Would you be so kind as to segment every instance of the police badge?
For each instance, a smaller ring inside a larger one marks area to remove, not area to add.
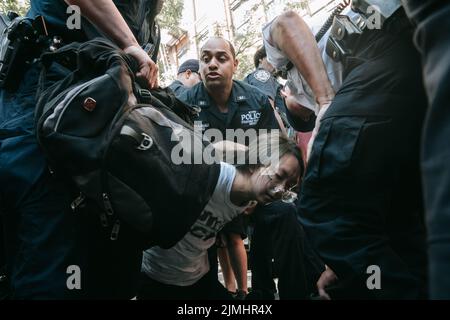
[[[269,80],[271,75],[270,74],[268,71],[264,70],[257,70],[254,74],[254,78],[259,81],[264,83],[268,81]]]

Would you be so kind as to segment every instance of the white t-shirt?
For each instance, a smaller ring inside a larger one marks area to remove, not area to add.
[[[161,283],[180,286],[188,286],[195,283],[209,271],[209,266],[207,249],[215,243],[217,233],[223,228],[225,224],[244,211],[246,207],[239,207],[233,204],[230,199],[230,192],[236,174],[236,170],[234,166],[222,162],[221,165],[220,175],[215,190],[205,208],[198,219],[191,228],[189,232],[173,247],[169,249],[163,249],[159,247],[154,247],[145,251],[143,256],[142,271],[151,278]]]
[[[288,71],[288,79],[292,81],[296,88],[292,93],[298,103],[318,114],[318,106],[314,95],[306,81],[297,69],[294,67]],[[341,63],[337,63],[330,57],[326,54],[326,45],[329,38],[331,27],[318,43],[319,50],[321,54],[329,79],[334,90],[337,92],[342,84],[342,79],[343,67]],[[263,40],[267,55],[267,60],[275,67],[279,69],[285,66],[289,61],[282,51],[271,44],[270,29],[275,19],[262,28],[263,36]],[[356,13],[348,9],[345,14],[351,17],[356,14]],[[313,35],[319,30],[313,30],[316,28],[312,28]]]

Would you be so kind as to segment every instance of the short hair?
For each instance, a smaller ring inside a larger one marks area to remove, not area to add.
[[[233,59],[236,59],[236,52],[234,46],[231,42],[232,41],[230,41],[226,39],[224,39],[229,45],[231,53],[232,53]]]
[[[262,46],[255,52],[254,57],[254,62],[255,68],[258,68],[260,63],[260,60],[266,58],[267,56],[266,50],[264,46]]]
[[[236,59],[236,52],[233,44],[228,40],[222,37],[218,37],[218,36],[216,37],[212,37],[208,39],[205,43],[212,39],[219,39],[225,41],[229,46],[233,59]],[[204,45],[203,45],[200,51],[203,51]]]
[[[199,73],[199,60],[195,59],[190,59],[181,64],[178,70],[177,74],[183,73],[187,71],[187,70],[191,70],[191,72]]]

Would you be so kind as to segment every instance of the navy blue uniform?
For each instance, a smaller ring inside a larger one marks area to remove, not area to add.
[[[333,102],[323,117],[309,160],[299,199],[300,220],[323,261],[338,275],[340,284],[330,291],[331,297],[340,298],[415,299],[426,297],[426,278],[427,266],[419,158],[420,139],[427,102],[423,87],[420,67],[420,58],[412,43],[412,34],[409,27],[396,27],[405,21],[400,12],[394,19],[387,20],[385,30],[367,30],[355,43],[354,54],[344,66],[344,81]],[[366,284],[372,273],[370,266],[380,267],[381,289],[370,290]]]
[[[275,78],[266,70],[262,68],[258,68],[248,75],[244,80],[247,83],[256,87],[271,98],[274,102],[276,96],[278,92],[279,85]]]
[[[63,178],[50,174],[45,156],[38,145],[34,128],[35,97],[40,71],[40,63],[35,63],[29,68],[16,92],[0,91],[0,195],[5,231],[5,244],[7,267],[13,298],[23,299],[108,298],[131,298],[136,291],[132,288],[133,280],[129,277],[139,278],[141,252],[106,241],[96,217],[97,212],[73,212],[70,208],[70,203],[76,198],[75,192]],[[28,17],[42,15],[47,21],[50,33],[61,35],[66,43],[86,38],[80,31],[70,32],[66,27],[66,4],[62,1],[32,0]],[[69,290],[66,282],[71,274],[69,266],[78,266],[81,271],[81,290]],[[50,71],[47,77],[48,85],[63,78],[68,72],[61,67],[55,66]],[[122,10],[127,9],[126,5],[130,1],[115,1]],[[141,1],[133,1],[133,8],[137,5]],[[139,28],[134,28],[135,34],[139,35]]]
[[[174,93],[177,96],[181,95],[184,91],[190,89],[186,87],[185,87],[181,81],[177,80],[175,80],[168,86]]]
[[[219,129],[226,140],[226,129],[280,129],[267,96],[254,87],[240,81],[234,80],[231,94],[228,104],[228,113],[221,113],[215,105],[214,101],[210,98],[202,82],[199,83],[179,96],[179,99],[191,105],[195,105],[201,108],[200,116],[194,121],[200,121],[203,131],[212,128]]]
[[[280,92],[282,87],[271,73],[266,70],[262,68],[258,68],[253,72],[251,73],[243,80],[247,83],[256,87],[271,98],[277,111],[286,117],[286,106]]]
[[[450,80],[450,2],[436,0],[424,2],[419,0],[403,0],[411,18],[417,23],[416,44],[422,54],[424,78],[430,104],[426,119],[422,153],[422,168],[429,237],[430,279],[430,293],[432,299],[450,299],[450,169],[450,149],[449,145],[450,129],[450,111],[448,107],[450,99],[450,91],[448,87]]]

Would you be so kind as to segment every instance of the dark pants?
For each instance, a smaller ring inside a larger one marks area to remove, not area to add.
[[[278,201],[266,206],[261,206],[253,213],[254,223],[254,229],[251,242],[250,256],[252,268],[252,290],[255,298],[258,292],[261,299],[273,299],[276,291],[273,279],[272,260],[273,259],[278,278],[278,288],[280,299],[306,299],[314,290],[315,284],[323,269],[320,262],[308,244],[302,227],[298,221],[296,207],[292,204],[288,204]]]
[[[138,281],[142,252],[123,243],[112,243],[107,235],[102,234],[97,211],[88,206],[84,210],[75,212],[70,209],[70,205],[77,195],[76,191],[71,189],[70,184],[62,178],[49,173],[47,161],[36,140],[34,129],[35,96],[40,68],[35,64],[27,73],[16,93],[9,93],[0,89],[0,196],[3,215],[5,256],[13,299],[59,299],[82,298],[132,298],[136,293],[132,278]],[[67,282],[76,284],[77,280],[69,280],[70,276],[78,274],[70,266],[80,267],[81,289],[69,289]],[[64,70],[53,68],[48,75],[49,82],[59,79],[65,75]]]
[[[407,30],[399,30],[397,34],[384,31],[372,31],[363,39],[346,68],[346,77],[332,104],[322,120],[319,132],[312,149],[300,198],[300,211],[302,223],[317,251],[326,264],[335,271],[343,287],[336,291],[336,298],[348,298],[413,299],[426,297],[426,277],[427,269],[421,183],[419,163],[420,138],[426,106],[426,100],[422,84],[419,56],[412,44],[411,35]],[[366,283],[375,284],[372,266],[379,266],[381,289],[374,289]]]
[[[192,285],[188,286],[180,286],[164,284],[153,279],[142,273],[141,278],[141,284],[138,296],[138,300],[232,300],[231,296],[226,289],[217,279],[217,272],[211,270],[202,277],[202,278]]]
[[[422,153],[422,168],[429,237],[430,279],[430,290],[431,298],[438,299],[450,299],[450,157],[450,110],[449,106],[450,96],[449,84],[450,80],[450,2],[436,0],[432,1],[404,1],[409,10],[409,15],[417,23],[416,40],[416,45],[422,54],[423,71],[425,84],[428,95],[429,109],[426,119]]]
[[[58,180],[51,177],[48,171],[45,158],[37,144],[33,128],[35,97],[39,68],[35,65],[29,70],[16,93],[10,93],[0,90],[0,179],[2,206],[4,213],[5,235],[5,250],[9,276],[13,298],[26,299],[66,298],[76,294],[66,288],[67,268],[71,265],[79,265],[80,261],[76,259],[76,243],[75,216],[69,212],[69,205],[63,206],[71,201],[70,196],[66,193]]]

